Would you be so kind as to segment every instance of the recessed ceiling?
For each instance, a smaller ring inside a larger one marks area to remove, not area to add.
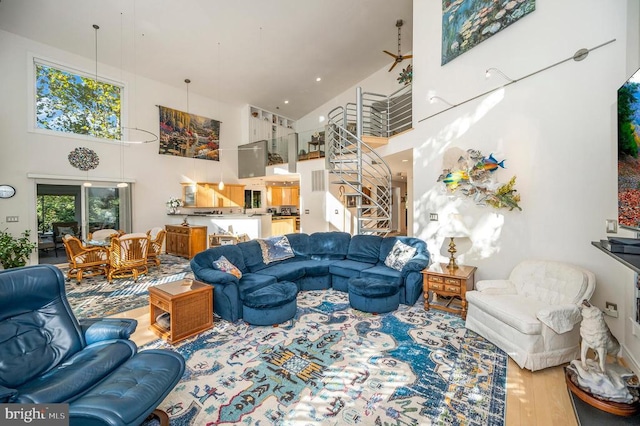
[[[184,88],[184,78],[191,78],[190,91],[234,105],[250,104],[294,119],[298,119],[383,67],[388,67],[392,61],[382,50],[397,51],[397,19],[403,19],[402,48],[406,53],[412,49],[412,0],[321,0],[311,1],[289,0],[248,0],[226,1],[196,0],[0,0],[0,29],[95,60],[94,24],[99,25],[98,41],[99,62],[177,87]]]

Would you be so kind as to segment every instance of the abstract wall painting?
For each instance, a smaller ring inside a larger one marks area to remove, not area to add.
[[[160,106],[159,110],[160,134],[159,150],[160,154],[219,161],[219,149],[220,121]]]
[[[441,64],[444,65],[488,38],[535,10],[535,0],[442,0],[442,53]]]

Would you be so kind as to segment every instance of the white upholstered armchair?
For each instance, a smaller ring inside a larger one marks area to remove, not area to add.
[[[537,260],[526,260],[515,266],[507,280],[484,280],[476,283],[476,290],[467,292],[468,312],[466,320],[466,327],[484,337],[506,352],[521,367],[533,371],[561,364],[579,358],[580,350],[579,324],[581,320],[579,305],[583,299],[590,299],[595,289],[595,277],[593,273],[576,266],[560,262]]]

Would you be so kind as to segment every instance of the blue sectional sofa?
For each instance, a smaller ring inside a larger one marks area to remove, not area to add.
[[[296,233],[286,235],[294,255],[290,258],[264,264],[261,245],[255,240],[232,245],[210,248],[194,256],[191,261],[191,267],[196,279],[214,285],[214,311],[225,320],[234,321],[243,318],[243,302],[255,292],[278,282],[292,282],[296,284],[298,291],[334,288],[346,292],[350,278],[359,277],[398,283],[400,290],[399,300],[401,304],[414,305],[422,291],[422,277],[420,272],[429,265],[429,255],[425,241],[411,237],[384,237],[369,235],[352,235],[342,232],[320,232],[312,234]],[[416,249],[415,255],[404,266],[401,271],[385,266],[385,260],[397,240]],[[242,272],[241,278],[214,268],[213,263],[222,256],[227,259]]]

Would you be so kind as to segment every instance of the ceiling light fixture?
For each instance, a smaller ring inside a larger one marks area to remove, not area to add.
[[[323,79],[321,77],[317,77],[316,80],[316,82],[319,82]]]
[[[287,104],[290,102],[287,100],[285,100],[284,103]]]

